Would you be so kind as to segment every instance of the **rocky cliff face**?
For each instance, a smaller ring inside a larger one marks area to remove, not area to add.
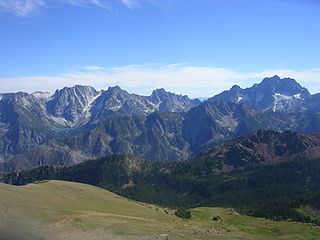
[[[35,145],[43,143],[50,138],[51,134],[50,129],[55,123],[49,118],[43,105],[33,95],[21,92],[17,93],[1,94],[0,107],[0,158],[4,161],[11,156],[29,149]]]
[[[69,88],[66,87],[60,90],[57,90],[51,98],[51,100],[46,103],[48,113],[56,117],[60,117],[66,120],[66,121],[75,122],[81,117],[86,110],[89,110],[90,104],[94,101],[95,97],[99,94],[94,88],[87,86],[77,86],[79,85]]]
[[[199,100],[190,100],[187,96],[177,95],[173,93],[167,92],[163,89],[154,90],[151,96],[142,96],[134,94],[131,94],[123,90],[118,86],[107,89],[107,91],[103,91],[99,97],[95,102],[90,111],[92,116],[89,122],[97,122],[107,117],[112,116],[145,116],[153,112],[186,112],[193,107],[197,106],[200,102]]]
[[[177,95],[173,93],[167,92],[162,88],[163,89],[157,89],[152,92],[152,94],[149,99],[150,99],[153,104],[157,107],[158,111],[163,112],[186,112],[190,110],[192,108],[200,104],[201,103],[199,99],[192,100],[190,99],[186,96],[181,95]]]

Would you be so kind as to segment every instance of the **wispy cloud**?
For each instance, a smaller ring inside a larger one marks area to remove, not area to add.
[[[110,68],[105,68],[98,66],[86,66],[73,68],[69,73],[65,73],[55,76],[32,76],[13,78],[0,79],[0,92],[9,92],[24,91],[31,92],[39,90],[52,92],[58,88],[62,88],[66,86],[81,85],[89,85],[99,89],[105,89],[110,86],[119,85],[128,91],[144,95],[149,95],[154,88],[163,88],[170,91],[182,94],[186,94],[192,97],[207,97],[212,96],[224,90],[229,89],[232,85],[237,84],[243,87],[248,87],[255,83],[259,83],[263,78],[278,75],[281,77],[290,77],[294,78],[304,86],[308,87],[313,93],[320,92],[320,69],[309,69],[298,71],[282,69],[257,72],[241,72],[230,69],[209,67],[202,67],[183,64],[157,65],[158,64],[148,64],[144,65],[133,65]]]
[[[3,11],[11,13],[17,16],[23,17],[27,16],[42,7],[49,5],[50,2],[43,0],[0,0],[0,11]],[[83,7],[92,6],[106,9],[110,10],[110,5],[109,7],[110,1],[108,0],[54,0],[64,4],[69,4],[78,7]],[[135,7],[139,6],[138,0],[116,0],[121,3],[125,6],[131,9],[135,8]]]
[[[67,4],[69,4],[80,7],[92,5],[93,6],[99,7],[107,9],[109,8],[105,1],[97,0],[57,0],[60,2]]]
[[[45,4],[44,0],[0,0],[0,10],[3,11],[9,12],[15,15],[23,17],[26,16],[32,12],[45,5]]]
[[[121,0],[121,2],[129,8],[132,9],[138,6],[139,5],[137,1],[138,0]]]

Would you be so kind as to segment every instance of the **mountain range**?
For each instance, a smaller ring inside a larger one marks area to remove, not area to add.
[[[277,76],[266,78],[260,83],[244,90],[236,86],[203,102],[189,99],[188,97],[167,92],[163,89],[154,90],[150,96],[142,96],[128,93],[117,86],[111,87],[107,90],[98,91],[91,87],[85,86],[77,86],[58,90],[52,95],[41,92],[30,94],[20,92],[18,93],[1,94],[0,107],[0,152],[1,158],[0,171],[7,172],[29,169],[44,165],[73,165],[96,157],[119,153],[125,153],[137,155],[152,160],[177,161],[190,159],[206,149],[234,138],[252,133],[260,129],[271,129],[281,131],[289,130],[302,133],[309,133],[320,131],[320,116],[318,112],[319,94],[312,95],[294,80],[289,78],[281,79]]]
[[[58,136],[61,132],[93,126],[109,117],[118,116],[145,116],[153,112],[185,112],[201,102],[198,100],[192,100],[187,97],[167,92],[162,89],[154,90],[151,96],[141,96],[129,93],[121,89],[117,86],[104,91],[96,91],[94,88],[86,86],[76,86],[59,90],[52,95],[42,92],[38,92],[31,94],[21,92],[0,94],[0,161],[4,162],[13,156],[29,150],[33,146],[38,145]]]

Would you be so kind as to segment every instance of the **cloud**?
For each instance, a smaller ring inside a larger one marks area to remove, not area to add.
[[[96,66],[76,66],[72,68],[80,70],[95,71],[101,71],[105,69],[104,67]]]
[[[0,11],[4,11],[22,17],[26,17],[40,8],[48,5],[48,1],[42,0],[0,0]],[[110,1],[106,0],[54,0],[61,3],[66,4],[72,5],[78,7],[83,7],[92,6],[106,9],[111,10],[109,5]],[[121,3],[125,6],[131,9],[135,8],[135,7],[139,6],[138,0],[116,0]]]
[[[121,2],[129,8],[132,9],[138,6],[139,5],[137,1],[135,0],[121,0]]]
[[[87,6],[91,5],[102,8],[109,9],[109,8],[105,2],[106,1],[96,0],[58,0],[58,1],[66,4],[70,4],[79,7]]]
[[[313,93],[320,92],[320,69],[309,69],[298,71],[282,69],[276,70],[269,70],[258,72],[241,72],[226,68],[204,67],[195,66],[184,64],[172,64],[168,65],[154,64],[146,64],[144,65],[132,65],[110,68],[105,68],[97,66],[92,66],[74,67],[70,72],[61,74],[56,76],[30,76],[6,79],[0,79],[0,92],[13,92],[20,91],[33,92],[38,90],[54,92],[58,88],[62,88],[66,86],[83,85],[89,85],[99,89],[106,89],[110,86],[118,85],[123,88],[131,92],[144,95],[149,95],[153,89],[160,88],[165,88],[166,90],[181,94],[186,94],[192,97],[209,97],[229,88],[236,83],[242,87],[248,87],[255,83],[259,83],[263,78],[278,75],[281,77],[291,77],[295,79],[304,86],[309,88]]]
[[[3,11],[9,12],[15,15],[23,17],[26,16],[32,12],[45,5],[45,4],[44,0],[0,0],[0,10]]]

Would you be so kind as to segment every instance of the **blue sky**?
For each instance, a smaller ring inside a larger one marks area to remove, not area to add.
[[[178,93],[187,94],[192,97],[213,95],[236,84],[247,87],[267,76],[277,74],[283,77],[293,77],[313,92],[320,92],[320,1],[314,0],[0,0],[0,92],[24,91],[31,92],[37,90],[53,91],[57,88],[79,84],[91,85],[99,89],[117,84],[131,92],[148,95],[152,89],[162,87]]]

